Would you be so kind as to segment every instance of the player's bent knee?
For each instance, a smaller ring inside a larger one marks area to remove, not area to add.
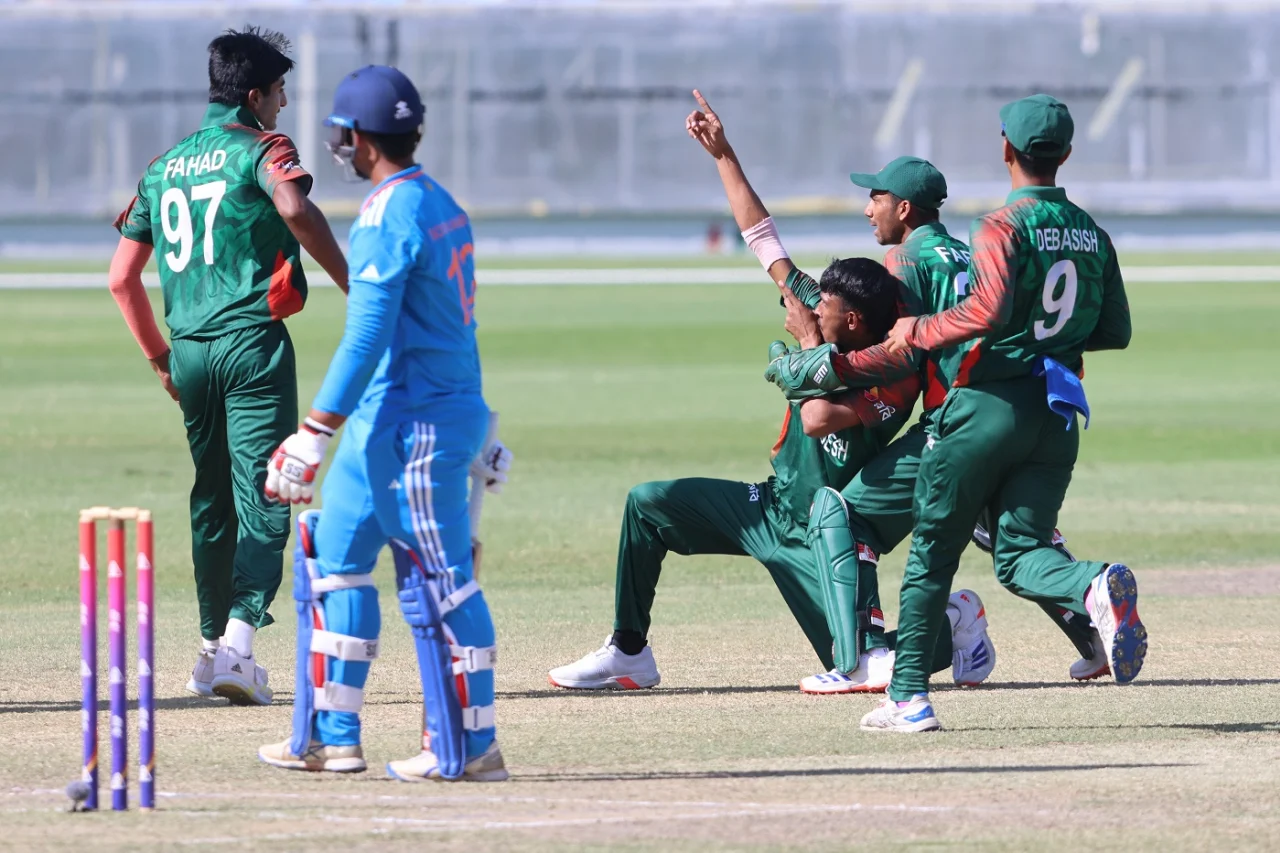
[[[629,492],[627,499],[627,511],[644,517],[665,503],[670,481],[651,481],[634,486]]]

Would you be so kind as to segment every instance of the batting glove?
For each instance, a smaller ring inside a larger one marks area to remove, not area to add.
[[[311,503],[314,491],[314,483],[328,444],[335,431],[307,417],[297,433],[286,439],[273,454],[269,462],[264,492],[267,499],[283,503]]]
[[[510,450],[500,441],[495,442],[483,449],[472,462],[470,473],[472,477],[484,481],[486,491],[492,493],[501,493],[504,485],[508,480],[507,473],[510,469],[514,458]]]

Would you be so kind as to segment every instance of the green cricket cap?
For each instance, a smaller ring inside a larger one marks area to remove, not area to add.
[[[1001,108],[1000,113],[1004,135],[1017,151],[1035,157],[1060,157],[1066,154],[1070,148],[1074,131],[1074,123],[1066,105],[1047,94],[1037,94],[1010,103]]]
[[[947,184],[941,172],[928,161],[917,157],[904,156],[893,160],[876,173],[850,173],[850,179],[855,185],[875,191],[884,191],[922,207],[933,209],[939,208],[947,196]]]

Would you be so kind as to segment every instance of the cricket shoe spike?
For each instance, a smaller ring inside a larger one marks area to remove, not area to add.
[[[549,681],[554,686],[572,689],[642,689],[657,686],[661,680],[651,649],[647,644],[637,655],[627,655],[617,648],[611,635],[601,648],[572,663],[552,669],[549,673]]]
[[[915,733],[939,730],[941,726],[935,715],[927,694],[915,694],[910,701],[900,704],[887,697],[882,704],[862,718],[860,727],[864,730],[906,733]]]
[[[1103,641],[1096,630],[1092,631],[1094,654],[1090,657],[1082,657],[1070,666],[1069,674],[1072,679],[1078,681],[1088,681],[1110,674],[1111,670]]]
[[[256,664],[253,658],[242,657],[236,650],[224,645],[217,650],[214,661],[214,674],[211,684],[212,693],[227,699],[234,705],[271,705],[273,692],[269,686],[267,672],[264,667]]]
[[[828,672],[806,677],[800,682],[800,691],[809,694],[822,695],[852,693],[884,693],[892,679],[895,654],[892,650],[876,649],[860,656],[858,666],[853,672],[847,673],[834,669]]]
[[[995,649],[987,631],[988,625],[983,604],[979,596],[971,590],[963,589],[952,593],[948,600],[947,611],[952,628],[953,661],[952,672],[954,682],[961,686],[975,686],[986,680],[993,670],[996,662]]]
[[[506,781],[509,777],[500,748],[495,740],[483,753],[468,760],[461,776],[454,780],[447,780],[440,774],[436,757],[431,751],[426,749],[412,758],[400,761],[392,761],[387,764],[387,772],[394,778],[405,782],[448,781],[494,782]]]
[[[1090,583],[1090,615],[1104,647],[1106,658],[1116,682],[1122,684],[1129,683],[1138,675],[1143,665],[1148,645],[1147,632],[1137,613],[1137,584],[1132,571],[1122,564],[1110,564]]]
[[[258,752],[260,760],[270,765],[284,769],[317,772],[353,773],[365,771],[367,767],[361,745],[326,745],[313,740],[302,756],[292,753],[290,739],[282,742],[261,746]]]
[[[192,676],[186,684],[185,689],[190,693],[203,698],[216,698],[212,685],[215,668],[215,653],[211,651],[201,651],[192,672]]]

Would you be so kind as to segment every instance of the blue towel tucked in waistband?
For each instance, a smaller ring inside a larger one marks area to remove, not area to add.
[[[1050,409],[1061,416],[1066,420],[1066,429],[1070,431],[1076,412],[1082,414],[1085,419],[1085,429],[1089,427],[1090,411],[1081,380],[1075,373],[1054,359],[1043,356],[1033,375],[1045,377],[1047,402]]]

